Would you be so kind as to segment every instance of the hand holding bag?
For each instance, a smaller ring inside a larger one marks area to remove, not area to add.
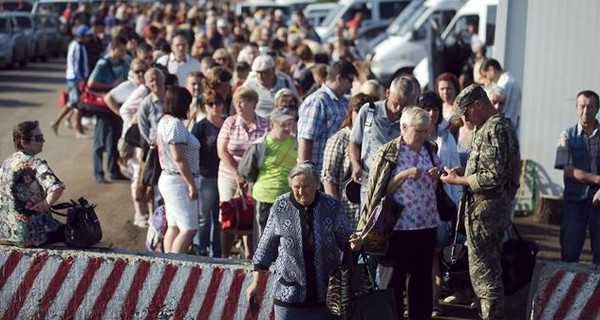
[[[326,300],[327,307],[330,313],[336,316],[340,316],[346,314],[351,310],[353,301],[352,300],[355,295],[360,295],[370,293],[374,288],[374,282],[372,278],[372,273],[368,264],[356,264],[349,244],[344,249],[341,255],[340,265],[330,272]],[[363,261],[368,261],[363,251],[361,254]]]
[[[238,188],[237,193],[232,199],[220,203],[221,217],[221,227],[223,231],[251,231],[253,228],[255,204],[252,198],[245,192]]]
[[[329,279],[326,304],[331,314],[338,316],[344,316],[349,319],[360,319],[397,320],[395,297],[393,289],[380,290],[376,286],[371,268],[368,264],[358,264],[352,255],[349,244],[342,254],[342,264],[332,272]],[[367,262],[365,252],[361,251],[362,260]]]
[[[403,208],[403,206],[396,203],[393,199],[391,195],[386,195],[381,200],[379,204],[373,209],[361,234],[362,244],[363,250],[370,254],[379,255],[386,255],[389,244],[389,239],[396,223]]]

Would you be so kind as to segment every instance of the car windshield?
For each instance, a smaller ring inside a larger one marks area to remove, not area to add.
[[[337,18],[338,14],[344,7],[342,6],[338,6],[330,11],[326,18],[322,20],[321,26],[329,26],[333,24],[331,23],[336,21],[333,21]]]
[[[20,28],[27,29],[31,29],[32,27],[31,21],[29,17],[21,16],[17,16],[16,18],[17,24]]]
[[[427,10],[427,6],[423,5],[423,1],[413,1],[398,15],[390,25],[386,31],[387,34],[390,35],[402,36],[414,29],[414,24],[417,19]]]

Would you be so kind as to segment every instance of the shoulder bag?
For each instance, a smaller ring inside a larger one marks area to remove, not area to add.
[[[396,223],[403,209],[402,205],[396,203],[393,199],[391,195],[385,195],[370,214],[366,224],[361,234],[362,244],[363,248],[367,253],[377,255],[386,255],[389,244],[389,239]]]
[[[538,244],[532,241],[522,239],[514,224],[511,222],[507,229],[510,239],[503,244],[501,259],[503,283],[505,295],[511,295],[515,293],[525,286],[531,281],[536,261],[536,256],[539,250]]]
[[[443,187],[443,183],[440,181],[438,181],[436,190],[436,199],[438,212],[439,216],[442,221],[452,221],[454,218],[458,209],[455,203],[449,195],[446,192]],[[435,166],[433,154],[434,147],[426,143],[425,147],[429,155],[432,165]]]
[[[77,201],[71,200],[71,203],[63,203],[57,204],[51,207],[51,211],[56,214],[67,218],[65,226],[65,244],[70,247],[82,248],[86,248],[101,241],[103,235],[99,220],[95,211],[95,205],[89,203],[85,198],[81,197]],[[65,214],[57,211],[67,209],[67,213]]]

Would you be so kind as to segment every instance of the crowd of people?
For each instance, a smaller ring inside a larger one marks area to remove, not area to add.
[[[105,184],[104,155],[109,180],[131,180],[134,225],[145,229],[160,198],[164,202],[168,227],[164,239],[165,253],[190,253],[194,247],[199,255],[228,258],[237,239],[242,242],[240,258],[252,260],[256,269],[246,297],[253,300],[259,280],[274,263],[278,281],[274,281],[275,319],[328,318],[324,305],[328,271],[338,263],[330,248],[360,250],[361,244],[357,234],[384,195],[389,195],[402,211],[394,227],[387,254],[375,260],[379,267],[393,268],[392,276],[381,286],[394,288],[399,316],[406,312],[410,319],[425,319],[445,313],[438,305],[443,284],[439,259],[450,238],[451,222],[441,221],[436,204],[436,189],[439,183],[457,205],[465,192],[468,203],[465,226],[472,286],[483,319],[503,319],[504,305],[500,261],[501,247],[519,181],[520,160],[517,134],[520,111],[520,88],[496,60],[483,57],[480,49],[473,53],[475,84],[465,83],[452,73],[439,74],[431,91],[424,91],[412,75],[398,75],[386,88],[369,76],[367,64],[359,59],[351,30],[339,29],[334,43],[320,43],[300,10],[288,18],[280,12],[259,11],[247,16],[235,16],[226,2],[216,8],[154,3],[145,5],[123,3],[101,6],[92,12],[68,7],[62,17],[72,23],[73,39],[68,50],[66,76],[68,103],[51,127],[55,134],[67,118],[78,138],[89,137],[77,106],[83,89],[101,92],[110,112],[97,116],[93,136],[93,179]],[[5,240],[28,246],[60,241],[60,225],[47,214],[49,208],[60,196],[64,187],[42,159],[35,158],[45,140],[36,122],[23,122],[14,130],[16,153],[3,163],[0,174],[4,187],[35,179],[39,184],[35,192],[0,201],[3,216],[18,212],[14,218],[0,220],[0,236]],[[577,96],[582,123],[562,134],[556,166],[565,170],[568,205],[585,215],[587,210],[578,201],[584,197],[597,204],[599,195],[586,189],[588,184],[600,185],[595,161],[588,161],[579,150],[585,141],[597,139],[598,95],[587,91]],[[253,227],[242,235],[221,230],[219,205],[241,194],[249,194],[256,203]],[[139,198],[140,165],[153,147],[157,149],[162,173],[150,196]],[[586,227],[575,218],[560,231],[564,260],[577,262],[583,240],[573,241],[567,236]],[[124,134],[133,126],[139,127],[140,146],[128,146]],[[23,164],[35,171],[9,176]],[[352,196],[345,187],[352,182],[360,186]],[[597,228],[597,219],[590,219],[591,228]]]

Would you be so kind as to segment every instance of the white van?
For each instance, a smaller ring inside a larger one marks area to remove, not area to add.
[[[322,24],[329,14],[339,6],[337,3],[329,2],[325,3],[317,3],[309,4],[304,8],[303,13],[304,15],[312,26],[318,26]]]
[[[465,31],[468,23],[473,22],[477,25],[477,37],[486,47],[486,57],[494,57],[494,47],[496,23],[496,13],[499,0],[469,0],[458,12],[444,31],[441,36],[441,42],[443,46],[443,50],[437,49],[437,51],[442,51],[446,53],[442,58],[445,66],[445,70],[433,70],[429,57],[424,58],[415,68],[413,72],[423,87],[427,87],[429,83],[433,83],[434,77],[441,72],[450,71],[456,74],[461,61],[449,53],[457,52],[458,43],[457,36]]]
[[[315,26],[315,30],[319,36],[324,41],[328,41],[334,34],[335,24],[341,19],[346,22],[352,19],[355,13],[359,11],[363,12],[363,18],[359,34],[363,33],[374,25],[378,25],[384,22],[389,21],[401,12],[410,2],[410,0],[340,0],[337,7],[324,19],[322,25]]]
[[[459,9],[464,4],[465,0],[428,0],[426,1],[413,1],[394,19],[385,32],[371,42],[370,47],[374,49],[370,58],[371,71],[381,83],[389,83],[396,75],[404,73],[411,73],[414,67],[427,55],[427,35],[429,26],[434,23],[440,31],[444,30]]]

